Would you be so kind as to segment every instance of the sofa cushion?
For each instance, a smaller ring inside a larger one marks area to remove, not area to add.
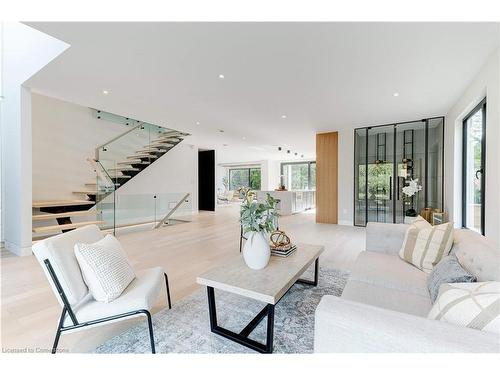
[[[118,298],[109,303],[105,303],[94,300],[90,294],[81,303],[74,307],[74,311],[79,323],[85,322],[101,318],[125,313],[137,310],[150,310],[154,306],[160,292],[164,285],[164,275],[162,267],[155,267],[146,270],[138,271],[134,280],[132,281]],[[71,318],[67,316],[64,323],[65,326],[72,325]]]
[[[438,297],[431,310],[428,316],[431,319],[442,321],[466,327],[499,334],[500,332],[500,282],[492,281],[490,282],[464,283],[443,284],[440,288]]]
[[[381,286],[354,280],[349,280],[344,289],[342,294],[342,298],[375,306],[387,309],[424,317],[428,314],[431,308],[431,304],[429,296],[424,296]]]
[[[71,306],[82,300],[88,293],[88,289],[83,279],[80,268],[74,253],[74,245],[78,242],[96,242],[104,237],[97,226],[93,225],[83,227],[43,240],[35,244],[32,249],[37,259],[41,265],[58,300],[62,305],[62,301],[44,263],[45,258],[49,260]]]
[[[474,282],[478,279],[462,267],[459,262],[455,254],[451,254],[440,261],[429,275],[427,282],[429,292],[432,302],[434,303],[438,295],[440,286],[445,283],[457,283]]]
[[[350,279],[360,281],[379,286],[417,294],[424,297],[429,298],[427,287],[427,274],[402,260],[397,256],[368,251],[365,251],[360,253],[351,271],[351,275]]]
[[[454,243],[452,251],[457,257],[461,265],[472,274],[477,277],[477,281],[500,281],[500,252],[499,247],[494,245],[491,241],[477,233],[467,229],[457,229],[454,234]]]

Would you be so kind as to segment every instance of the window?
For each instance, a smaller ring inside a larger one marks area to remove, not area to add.
[[[316,162],[311,162],[281,163],[281,183],[289,190],[314,190],[316,187]]]
[[[229,190],[236,190],[242,187],[247,187],[253,190],[260,190],[261,186],[261,168],[238,168],[236,169],[229,169]]]
[[[462,226],[469,229],[476,231],[484,235],[485,230],[485,161],[486,121],[486,100],[483,100],[463,121],[463,138],[462,195]]]

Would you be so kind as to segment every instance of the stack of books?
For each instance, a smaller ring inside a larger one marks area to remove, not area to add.
[[[287,257],[295,252],[297,248],[296,245],[290,244],[289,245],[283,246],[272,246],[271,244],[271,255],[277,256],[280,257]]]

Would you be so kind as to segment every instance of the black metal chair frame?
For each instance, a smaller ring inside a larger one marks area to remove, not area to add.
[[[52,354],[56,353],[59,340],[61,333],[67,331],[102,323],[127,317],[141,314],[146,315],[148,323],[149,334],[150,338],[151,350],[154,355],[155,351],[155,347],[151,313],[145,309],[135,310],[120,314],[84,322],[79,322],[69,303],[65,293],[49,260],[45,258],[44,263],[63,303],[63,307],[52,348]],[[167,273],[164,273],[166,287],[168,307],[171,309],[171,302],[168,278]],[[66,317],[67,313],[72,321],[72,325],[64,327],[64,321]]]

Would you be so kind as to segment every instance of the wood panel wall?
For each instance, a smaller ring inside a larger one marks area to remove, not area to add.
[[[328,133],[321,133],[316,135],[316,223],[323,223],[338,224],[338,132],[330,132]]]

